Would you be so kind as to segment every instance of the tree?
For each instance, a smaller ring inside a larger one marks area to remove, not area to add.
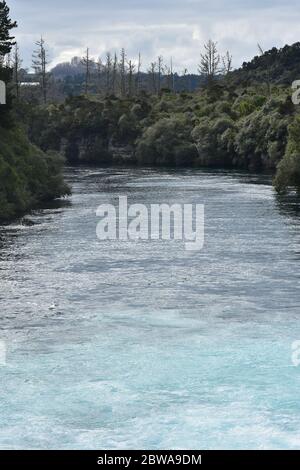
[[[112,64],[112,60],[110,52],[109,51],[106,55],[106,93],[107,95],[110,93],[111,87],[111,78]]]
[[[163,57],[161,56],[158,57],[158,63],[157,61],[158,67],[158,93],[160,93],[161,89],[161,83],[163,68]]]
[[[101,57],[99,57],[97,63],[96,62],[97,76],[97,88],[99,94],[101,91],[101,80],[103,67],[104,67],[102,63]]]
[[[128,65],[128,93],[130,97],[132,96],[133,92],[133,87],[134,83],[133,82],[133,78],[135,70],[135,65],[132,60],[129,60]]]
[[[183,87],[185,91],[189,91],[189,83],[188,70],[189,69],[185,68],[182,73],[183,81]]]
[[[142,63],[141,58],[141,54],[139,51],[138,62],[137,72],[136,81],[136,94],[139,94],[141,87],[141,71]]]
[[[173,68],[173,59],[171,56],[170,65],[170,70],[171,86],[171,90],[174,94],[175,90],[175,78]]]
[[[48,82],[47,65],[48,65],[46,45],[45,41],[42,36],[40,40],[36,42],[37,49],[33,52],[33,67],[39,79],[42,95],[44,103],[48,102],[47,101]]]
[[[272,57],[267,54],[263,49],[259,43],[258,45],[258,49],[261,56],[266,56],[265,66],[266,70],[265,77],[266,77],[267,87],[267,92],[270,97],[271,95],[271,69],[270,71],[271,66],[270,62],[272,62]]]
[[[173,60],[171,56],[170,62],[170,66],[165,66],[164,69],[164,73],[166,77],[166,85],[168,90],[173,93],[174,91],[174,83],[173,64]]]
[[[233,67],[232,66],[232,55],[231,55],[228,50],[225,55],[225,56],[222,57],[223,70],[222,71],[224,75],[226,75],[230,72],[231,72]]]
[[[17,43],[16,43],[14,48],[13,57],[13,81],[16,94],[17,101],[19,100],[20,96],[20,76],[21,70],[22,60],[20,56],[19,47]]]
[[[215,78],[219,72],[220,56],[217,50],[217,43],[210,39],[204,46],[204,52],[201,56],[201,60],[198,69],[200,74],[204,75],[206,78],[208,86],[214,82]]]
[[[11,81],[12,75],[12,70],[5,63],[5,57],[10,54],[12,48],[14,44],[14,37],[12,37],[10,32],[13,28],[17,27],[17,23],[11,20],[9,16],[9,8],[5,1],[0,1],[0,80],[7,83]],[[0,106],[0,120],[1,126],[7,126],[9,127],[12,123],[11,115],[9,111],[11,108],[12,103],[11,94],[8,87],[6,94],[6,106]],[[1,82],[1,86],[5,90],[5,86]]]
[[[115,96],[116,88],[117,77],[118,67],[118,60],[117,55],[115,52],[114,57],[112,71],[112,92]]]
[[[274,186],[278,193],[285,193],[289,191],[289,189],[295,189],[300,195],[300,120],[299,116],[295,116],[294,121],[289,125],[288,132],[288,142],[286,148],[285,155],[277,167],[277,172],[274,181]]]
[[[14,37],[9,34],[11,30],[17,27],[17,22],[11,20],[9,16],[10,9],[7,5],[6,1],[0,1],[0,57],[3,57],[10,52],[12,48],[15,44]]]
[[[123,98],[126,94],[126,55],[125,50],[126,49],[122,48],[121,52],[119,68],[120,70],[120,87],[121,95]]]
[[[9,68],[10,70],[11,68],[12,62],[12,58],[11,53],[10,51],[6,56],[4,61],[5,65],[5,67]]]
[[[191,123],[180,117],[174,116],[158,119],[154,123],[147,127],[137,141],[136,153],[137,161],[141,164],[145,165],[172,166],[190,166],[197,157],[197,148],[191,141],[191,133],[192,127]]]
[[[156,62],[152,62],[150,65],[150,68],[148,72],[151,80],[150,88],[152,91],[152,93],[156,93],[157,89],[156,84],[156,72],[157,66]]]
[[[91,74],[91,66],[93,61],[90,59],[89,48],[87,48],[86,51],[86,55],[82,58],[81,62],[85,69],[85,93],[87,96],[89,89]]]

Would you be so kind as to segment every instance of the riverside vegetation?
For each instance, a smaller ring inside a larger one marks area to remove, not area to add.
[[[53,152],[46,153],[30,142],[23,127],[16,117],[16,108],[13,104],[12,94],[9,88],[7,89],[7,105],[0,105],[0,221],[6,221],[23,213],[42,202],[51,200],[69,193],[69,189],[63,180],[62,172],[63,160],[61,156]],[[9,53],[13,45],[13,39],[10,35],[10,31],[17,25],[9,19],[9,10],[5,2],[0,2],[0,58]],[[0,61],[0,80],[9,83],[11,79],[12,70]]]
[[[264,52],[248,63],[244,63],[241,69],[231,71],[230,56],[227,55],[227,68],[220,75],[212,68],[220,61],[214,43],[210,40],[207,46],[215,64],[206,68],[206,54],[202,55],[202,74],[203,84],[193,92],[174,90],[174,80],[170,80],[170,75],[162,76],[158,73],[149,75],[150,87],[134,89],[134,83],[129,75],[127,86],[121,83],[127,78],[121,76],[119,94],[113,78],[113,86],[109,80],[108,69],[104,69],[104,90],[97,91],[97,76],[88,83],[85,74],[77,75],[72,88],[69,75],[64,77],[61,87],[67,86],[69,96],[62,102],[54,102],[33,107],[28,104],[22,118],[27,117],[28,135],[33,142],[45,151],[52,150],[61,152],[69,163],[114,164],[164,166],[214,167],[274,172],[274,186],[278,192],[300,191],[300,108],[292,102],[292,84],[300,75],[300,43]],[[85,94],[79,94],[80,85]]]
[[[291,102],[291,90],[281,85],[272,86],[271,92],[267,94],[264,86],[254,85],[237,89],[220,83],[212,93],[205,89],[198,93],[183,93],[175,94],[163,89],[159,95],[142,94],[133,98],[85,96],[67,98],[65,103],[32,108],[26,112],[28,131],[31,140],[45,151],[53,150],[61,152],[69,163],[122,164],[183,167],[185,166],[231,168],[260,171],[267,170],[276,173],[274,180],[275,187],[280,193],[292,188],[300,190],[300,117],[298,108]]]
[[[300,43],[266,52],[246,63],[238,70],[232,71],[229,52],[222,71],[217,70],[220,59],[212,40],[204,47],[213,56],[213,65],[206,62],[207,54],[201,55],[200,74],[195,91],[182,89],[183,76],[179,90],[174,85],[174,74],[169,71],[164,74],[160,57],[158,72],[152,63],[149,78],[151,85],[147,88],[147,75],[135,72],[133,62],[125,68],[125,53],[122,49],[120,63],[110,61],[101,73],[106,84],[104,89],[89,81],[92,68],[88,50],[84,61],[86,72],[72,78],[65,76],[54,82],[50,74],[46,72],[46,52],[44,40],[38,42],[38,52],[34,61],[35,79],[40,81],[41,86],[29,95],[20,96],[20,59],[16,47],[14,64],[5,63],[3,58],[10,52],[14,44],[10,31],[17,26],[10,20],[8,6],[2,1],[0,5],[0,58],[0,78],[10,83],[11,91],[8,96],[8,105],[0,107],[0,219],[8,219],[22,213],[40,202],[68,194],[69,190],[62,178],[63,158],[69,163],[89,163],[101,165],[117,164],[186,167],[212,167],[274,172],[274,187],[281,193],[293,190],[300,191],[300,107],[293,105],[291,83],[300,77]],[[51,85],[66,91],[63,100],[48,94]],[[120,85],[120,93],[116,86],[117,81]]]

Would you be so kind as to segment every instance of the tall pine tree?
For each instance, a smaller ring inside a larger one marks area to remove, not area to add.
[[[12,70],[6,66],[4,66],[4,59],[6,55],[10,53],[13,46],[15,44],[13,35],[11,37],[11,30],[17,26],[16,22],[11,20],[9,14],[9,8],[6,1],[0,1],[0,80],[7,83],[11,80],[12,74]],[[11,107],[12,101],[11,93],[7,93],[6,101],[7,105],[0,105],[0,125],[5,126],[11,126],[11,117],[9,111]]]
[[[10,52],[12,48],[15,44],[14,39],[15,39],[11,34],[11,30],[17,26],[16,22],[11,20],[9,16],[9,8],[6,1],[0,1],[0,56],[4,57],[4,56]]]

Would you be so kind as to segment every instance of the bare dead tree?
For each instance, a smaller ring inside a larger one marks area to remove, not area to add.
[[[217,43],[210,39],[204,46],[204,51],[202,55],[201,53],[201,58],[200,63],[198,69],[200,74],[205,76],[209,85],[213,83],[216,77],[220,70],[219,68],[220,60],[220,56],[217,49]]]
[[[84,57],[82,57],[81,62],[85,69],[85,95],[87,95],[89,91],[90,82],[91,74],[91,66],[93,61],[90,58],[89,48],[87,48],[86,51],[86,53]]]
[[[134,84],[134,75],[136,66],[135,65],[132,60],[129,60],[128,63],[128,93],[131,98],[133,94]]]
[[[21,78],[20,75],[21,71],[22,61],[20,54],[19,46],[17,42],[14,47],[13,56],[13,82],[16,94],[16,98],[18,102],[19,101],[20,95],[20,82]]]
[[[162,81],[161,79],[162,88],[165,87],[166,87],[170,92],[172,87],[171,72],[171,66],[164,65],[162,69]]]
[[[175,90],[175,78],[173,68],[173,57],[171,57],[170,64],[171,80],[171,90],[174,94]]]
[[[48,102],[47,101],[48,83],[47,64],[48,65],[46,45],[45,41],[42,36],[41,39],[36,42],[37,49],[33,52],[33,68],[39,80],[43,99],[44,103]]]
[[[187,77],[188,73],[188,69],[186,68],[185,68],[182,73],[183,78],[184,90],[189,90],[189,85]]]
[[[6,56],[5,59],[5,66],[10,69],[11,67],[12,69],[12,55],[10,51]]]
[[[233,67],[232,66],[232,56],[228,50],[225,55],[226,56],[222,56],[222,65],[223,63],[222,71],[224,75],[226,75],[231,72]]]
[[[101,57],[99,57],[96,64],[97,76],[97,87],[98,93],[101,93],[101,88],[102,90],[101,84],[102,86],[101,80],[104,66],[103,65]]]
[[[118,74],[118,60],[117,55],[115,52],[114,57],[112,71],[112,93],[115,94],[116,92],[117,72]]]
[[[270,62],[267,56],[266,65],[265,63],[266,71],[266,76],[267,92],[270,97],[271,93],[271,77]],[[262,56],[266,53],[265,52],[259,43],[257,44],[260,55]]]
[[[138,60],[137,74],[136,81],[136,94],[138,94],[140,93],[141,85],[141,69],[142,65],[141,54],[139,51]]]
[[[124,48],[121,49],[119,68],[120,74],[120,89],[121,95],[122,97],[126,96],[126,53]]]
[[[260,54],[263,55],[265,52],[259,43],[258,42],[257,46]]]
[[[110,53],[109,51],[106,55],[106,67],[105,65],[106,73],[106,92],[107,96],[110,92],[111,90],[111,82],[112,64],[112,58]]]
[[[157,66],[156,62],[152,62],[148,71],[150,79],[150,88],[154,94],[157,92],[156,79]]]
[[[168,67],[167,65],[162,69],[163,73],[163,74],[166,78],[166,84],[169,91],[174,92],[174,84],[173,65],[173,61],[171,57],[170,61],[170,65]]]
[[[157,61],[158,67],[158,83],[157,90],[159,94],[161,90],[161,84],[163,68],[163,57],[161,56],[158,57],[158,63]]]

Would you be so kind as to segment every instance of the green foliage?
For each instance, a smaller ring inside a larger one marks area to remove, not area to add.
[[[208,87],[204,87],[196,93],[175,93],[162,89],[160,94],[150,95],[144,92],[132,97],[103,96],[96,95],[69,97],[64,103],[39,106],[20,104],[15,112],[24,125],[30,140],[45,152],[61,152],[69,162],[78,163],[85,162],[99,164],[127,163],[145,165],[170,166],[192,166],[221,167],[278,171],[274,182],[279,192],[291,187],[298,187],[299,173],[299,120],[295,118],[297,111],[291,100],[290,83],[300,75],[300,42],[278,50],[274,48],[249,62],[243,65],[242,69],[228,73],[223,77],[215,78]],[[13,180],[16,187],[14,198],[20,202],[28,199],[27,193],[20,193],[25,187],[18,184],[19,170],[2,158],[2,172],[13,187]],[[12,126],[12,119],[7,110],[0,109],[0,126],[8,128]],[[36,195],[42,191],[37,182],[32,181],[31,185]],[[8,80],[10,71],[2,69],[0,73]],[[55,193],[56,180],[49,191],[49,195]],[[81,81],[69,85],[71,91]],[[35,164],[39,170],[41,163],[38,159]],[[50,155],[41,160],[49,162]],[[10,22],[7,31],[15,25]],[[2,205],[4,208],[4,197],[2,193]],[[5,38],[8,42],[13,38]],[[51,158],[55,160],[54,153]]]
[[[174,117],[169,117],[161,119],[151,126],[146,129],[137,143],[136,154],[138,163],[145,165],[172,166],[191,166],[197,154],[196,148],[191,141],[191,128],[184,118]]]
[[[298,42],[290,46],[287,45],[280,49],[275,48],[275,47],[261,55],[256,57],[252,60],[250,62],[244,63],[241,69],[231,72],[228,77],[231,84],[237,87],[243,86],[267,84],[269,82],[272,86],[282,84],[290,86],[293,81],[299,79],[300,73],[300,43]],[[265,86],[265,91],[268,92],[268,87]]]
[[[275,168],[278,162],[284,154],[287,141],[287,129],[292,117],[281,113],[281,105],[284,98],[270,98],[263,107],[253,112],[239,122],[238,131],[235,140],[236,161],[235,162],[236,166],[244,168],[261,169],[270,169]]]
[[[7,5],[6,1],[0,1],[0,56],[4,56],[10,52],[13,45],[15,44],[14,39],[10,34],[12,29],[16,28],[17,23],[11,20],[9,16],[9,8]]]
[[[255,111],[259,109],[264,105],[266,101],[266,97],[260,95],[254,94],[256,95],[250,94],[250,96],[247,92],[247,95],[243,94],[236,99],[233,105],[233,110],[236,114],[236,115],[240,117],[244,117],[249,115]]]
[[[0,127],[0,140],[1,144],[0,151],[0,220],[7,220],[23,213],[40,202],[53,199],[69,193],[69,188],[64,184],[61,171],[63,163],[62,159],[56,154],[50,152],[46,154],[34,146],[30,144],[22,131],[18,128],[4,129]]]
[[[197,165],[200,166],[206,166],[210,167],[215,166],[231,166],[232,154],[226,138],[229,134],[230,131],[234,131],[234,123],[228,116],[224,115],[220,117],[209,119],[202,118],[199,124],[193,129],[192,136],[196,143],[198,152]]]
[[[290,188],[294,189],[300,192],[300,116],[298,115],[293,122],[289,127],[289,132],[288,143],[284,157],[279,163],[276,176],[274,180],[274,185],[276,189],[279,193],[283,193],[287,192]]]
[[[256,170],[276,170],[278,164],[285,154],[288,140],[288,127],[294,119],[296,108],[291,101],[291,91],[283,87],[273,87],[270,94],[266,94],[266,88],[260,84],[232,90],[231,86],[223,83],[218,86],[219,98],[214,97],[205,89],[196,94],[183,93],[179,94],[163,93],[159,96],[145,94],[141,96],[129,98],[109,97],[70,97],[64,104],[32,108],[27,121],[29,135],[33,142],[46,151],[50,150],[61,151],[69,162],[86,162],[111,164],[123,162],[143,165],[166,166],[195,166],[236,168]],[[131,152],[126,158],[120,157],[127,152]],[[280,165],[278,171],[283,171]]]
[[[52,151],[45,153],[30,143],[23,130],[17,126],[16,113],[24,119],[27,109],[14,109],[9,85],[12,75],[12,70],[1,65],[3,57],[10,52],[15,40],[10,34],[11,30],[16,27],[16,23],[11,21],[9,17],[9,9],[5,1],[0,1],[0,77],[7,84],[7,105],[0,105],[0,221],[5,221],[22,214],[42,201],[48,201],[69,193],[69,189],[64,182],[62,174],[63,159],[56,153]],[[46,113],[41,110],[37,111],[30,108],[31,112],[36,115],[35,127],[35,134],[40,133],[39,137],[41,145],[44,140],[55,142],[55,138],[52,134],[55,130],[48,131],[46,126],[47,118]]]

